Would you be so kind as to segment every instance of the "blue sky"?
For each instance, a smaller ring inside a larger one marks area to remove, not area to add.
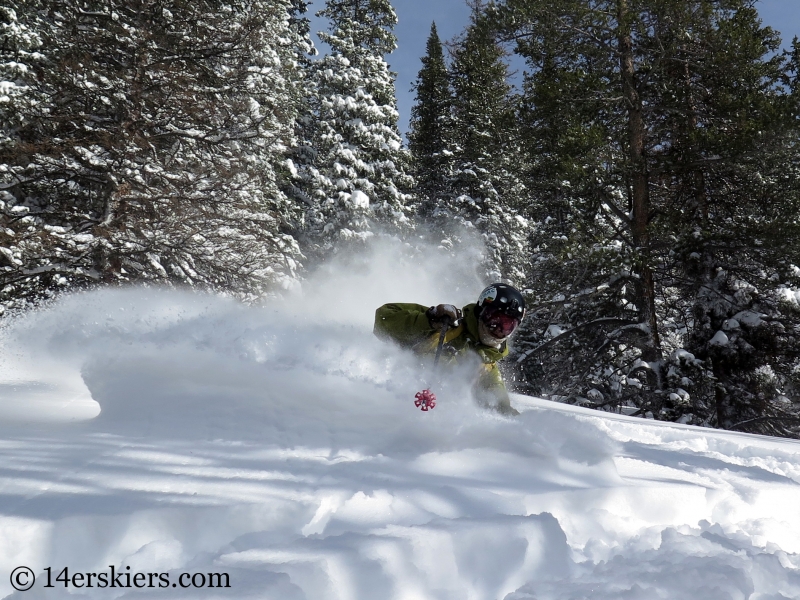
[[[444,40],[449,39],[461,32],[468,23],[470,11],[464,0],[394,0],[393,4],[397,12],[399,22],[395,32],[398,37],[398,48],[388,59],[392,68],[397,74],[396,84],[400,117],[400,128],[405,134],[415,94],[411,91],[411,86],[421,66],[420,57],[424,54],[426,42],[432,21],[436,21],[440,37]],[[761,0],[757,5],[764,23],[781,32],[785,44],[789,44],[795,35],[800,37],[800,0]],[[315,12],[324,7],[324,0],[315,0],[309,10]],[[316,31],[325,25],[315,18],[311,28]]]

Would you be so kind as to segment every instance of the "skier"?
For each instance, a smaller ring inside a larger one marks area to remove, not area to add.
[[[516,415],[520,414],[511,406],[510,398],[496,363],[509,353],[507,339],[519,325],[525,315],[525,300],[519,291],[512,286],[500,283],[495,283],[483,290],[476,303],[468,304],[461,309],[449,304],[440,304],[429,308],[422,305],[409,303],[391,303],[377,308],[374,329],[375,335],[383,339],[390,339],[420,355],[431,356],[436,352],[441,330],[446,321],[450,327],[445,336],[445,348],[451,364],[457,364],[475,355],[480,362],[473,388],[477,399],[481,404],[495,409],[504,414]]]

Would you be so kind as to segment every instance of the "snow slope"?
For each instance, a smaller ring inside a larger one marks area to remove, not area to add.
[[[446,263],[441,272],[398,261],[396,253],[378,252],[359,263],[329,270],[283,302],[248,308],[222,298],[176,291],[131,289],[78,295],[15,322],[4,331],[0,353],[0,596],[18,598],[251,598],[327,600],[386,599],[642,599],[673,598],[774,600],[800,597],[800,444],[604,414],[517,396],[521,416],[509,420],[476,408],[456,377],[435,386],[440,402],[427,415],[413,408],[413,395],[425,383],[412,358],[372,338],[372,310],[386,300],[467,302],[481,285]],[[228,590],[42,588],[43,569],[104,572],[111,567],[141,572],[229,572]],[[40,581],[28,592],[13,592],[8,574],[19,565],[31,566]]]

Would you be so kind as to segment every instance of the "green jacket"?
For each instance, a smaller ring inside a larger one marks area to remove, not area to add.
[[[505,343],[498,349],[484,345],[480,341],[477,318],[475,314],[476,304],[469,304],[462,308],[463,318],[459,326],[448,331],[445,337],[445,351],[440,359],[455,365],[472,353],[477,355],[482,363],[474,385],[479,401],[494,406],[502,413],[517,413],[511,407],[508,393],[497,365],[498,361],[508,355],[509,350]],[[374,330],[375,335],[383,339],[390,339],[422,356],[433,356],[437,349],[440,333],[431,326],[426,314],[428,307],[410,303],[392,303],[381,306],[376,312]]]

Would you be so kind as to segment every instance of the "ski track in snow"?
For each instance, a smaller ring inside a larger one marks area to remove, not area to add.
[[[443,292],[432,283],[412,295],[404,278],[348,298],[351,289],[370,274],[367,270],[334,287],[324,280],[279,307],[245,308],[229,300],[184,292],[133,289],[77,295],[18,321],[3,332],[0,375],[0,596],[15,598],[239,598],[334,600],[376,599],[643,599],[675,598],[775,600],[800,597],[800,443],[608,415],[517,395],[521,416],[510,420],[476,408],[457,377],[434,386],[440,401],[427,415],[413,408],[413,396],[424,384],[413,358],[372,338],[369,325],[375,307],[389,300],[432,302]],[[135,572],[228,572],[232,588],[208,590],[42,588],[43,568],[107,572],[110,565]],[[40,580],[30,592],[13,592],[7,575],[18,565],[31,566]]]

